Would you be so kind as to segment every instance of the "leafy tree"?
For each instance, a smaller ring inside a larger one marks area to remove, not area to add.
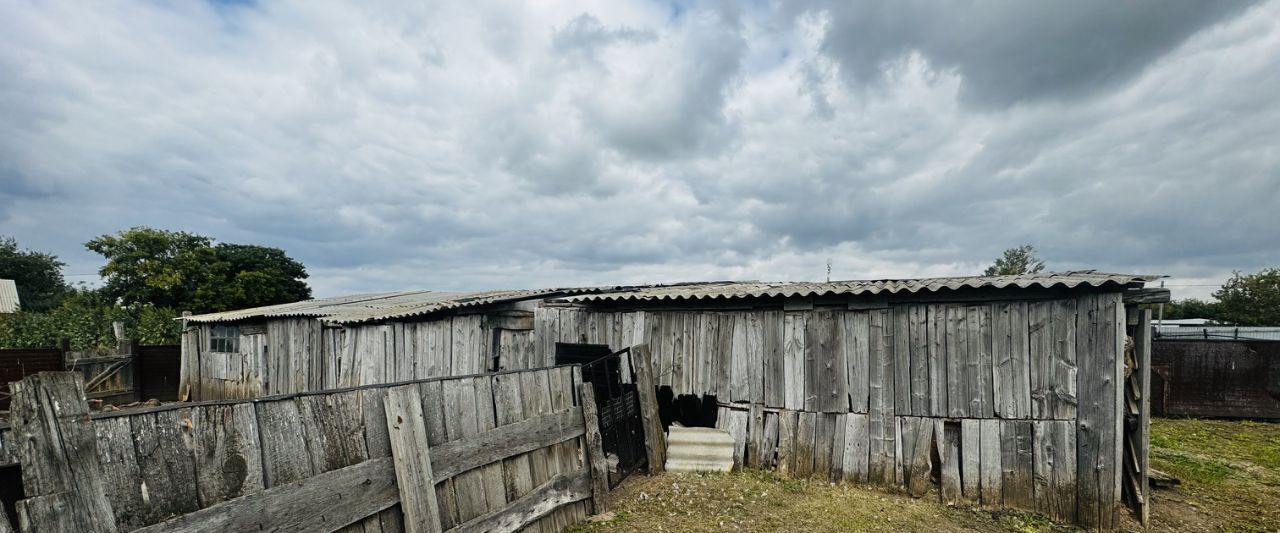
[[[126,306],[149,305],[161,308],[183,309],[198,312],[209,312],[290,302],[310,298],[310,290],[304,281],[307,276],[304,266],[277,248],[225,243],[214,244],[211,238],[184,232],[174,232],[143,227],[137,227],[111,235],[104,235],[86,243],[87,248],[103,255],[108,262],[99,272],[106,279],[102,294],[117,299]]]
[[[1002,256],[996,259],[994,263],[984,271],[984,275],[990,276],[999,275],[1011,275],[1037,273],[1044,270],[1045,264],[1036,254],[1034,246],[1029,244],[1011,248],[1004,251]]]
[[[1238,271],[1213,295],[1219,302],[1222,320],[1235,325],[1244,326],[1273,326],[1280,325],[1280,268],[1268,268],[1251,275],[1243,275]]]
[[[179,321],[173,319],[181,314],[173,309],[144,305],[127,308],[121,307],[99,290],[70,287],[60,307],[44,312],[23,311],[19,313],[0,317],[0,348],[41,348],[56,347],[63,338],[69,340],[72,350],[107,350],[117,345],[111,325],[115,321],[123,321],[127,337],[138,339],[143,344],[175,344],[179,342],[181,326]]]
[[[45,253],[19,249],[16,240],[11,237],[0,237],[0,279],[10,279],[15,281],[22,308],[26,310],[42,311],[57,307],[67,289],[61,270],[65,264],[58,260],[56,256]]]
[[[1222,321],[1221,314],[1221,306],[1219,302],[1190,298],[1172,301],[1163,305],[1162,313],[1163,319],[1169,320],[1201,318],[1216,322]],[[1154,314],[1160,307],[1156,304],[1145,304],[1144,307],[1152,309]]]

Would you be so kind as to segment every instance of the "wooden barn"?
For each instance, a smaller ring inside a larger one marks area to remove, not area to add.
[[[1168,300],[1167,290],[1142,288],[1153,277],[1084,271],[1011,276],[790,283],[735,282],[473,293],[408,292],[364,295],[189,317],[183,343],[183,389],[190,399],[238,398],[425,378],[555,366],[572,345],[648,346],[665,422],[720,426],[735,437],[737,465],[775,469],[786,474],[875,483],[952,502],[1034,510],[1067,522],[1102,528],[1116,527],[1122,500],[1146,513],[1147,388],[1150,345],[1149,313],[1139,313],[1137,304]]]

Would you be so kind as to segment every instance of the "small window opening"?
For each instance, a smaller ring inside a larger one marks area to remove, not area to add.
[[[210,342],[210,351],[214,352],[231,353],[239,353],[239,338],[240,334],[238,326],[215,325],[211,327]]]

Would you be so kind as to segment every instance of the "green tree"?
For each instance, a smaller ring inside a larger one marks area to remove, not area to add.
[[[990,276],[1001,275],[1011,275],[1037,273],[1043,271],[1046,263],[1037,257],[1035,247],[1028,244],[1021,246],[1010,248],[1004,251],[1002,256],[996,259],[994,263],[984,271],[984,275]]]
[[[1165,320],[1170,320],[1200,318],[1206,319],[1216,322],[1222,321],[1220,303],[1215,301],[1209,301],[1192,298],[1176,300],[1163,305],[1162,313]],[[1146,304],[1143,306],[1152,309],[1155,314],[1160,308],[1158,304]]]
[[[86,243],[87,248],[104,256],[108,263],[99,271],[104,279],[103,294],[118,301],[127,307],[146,305],[162,308],[209,312],[290,302],[310,298],[310,290],[304,281],[307,276],[304,266],[277,248],[225,243],[214,245],[211,238],[195,234],[137,227],[111,235],[101,236]]]
[[[10,279],[15,281],[22,308],[26,310],[42,311],[58,307],[67,289],[61,269],[65,264],[58,260],[56,256],[46,253],[19,249],[15,238],[0,236],[0,279]]]
[[[1244,275],[1237,271],[1233,275],[1214,295],[1220,306],[1222,321],[1241,326],[1280,326],[1280,268],[1266,268],[1254,274]]]

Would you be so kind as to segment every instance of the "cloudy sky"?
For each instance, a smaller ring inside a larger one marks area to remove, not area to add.
[[[1205,295],[1234,269],[1252,271],[1280,263],[1280,1],[874,2],[859,3],[477,2],[30,2],[0,0],[0,233],[64,258],[73,280],[92,281],[101,259],[82,248],[86,239],[138,225],[196,232],[224,241],[279,246],[308,266],[317,295],[412,288],[470,289],[722,279],[814,280],[847,279],[972,274],[1009,246],[1033,242],[1054,270],[1090,268],[1170,274],[1176,297]]]

